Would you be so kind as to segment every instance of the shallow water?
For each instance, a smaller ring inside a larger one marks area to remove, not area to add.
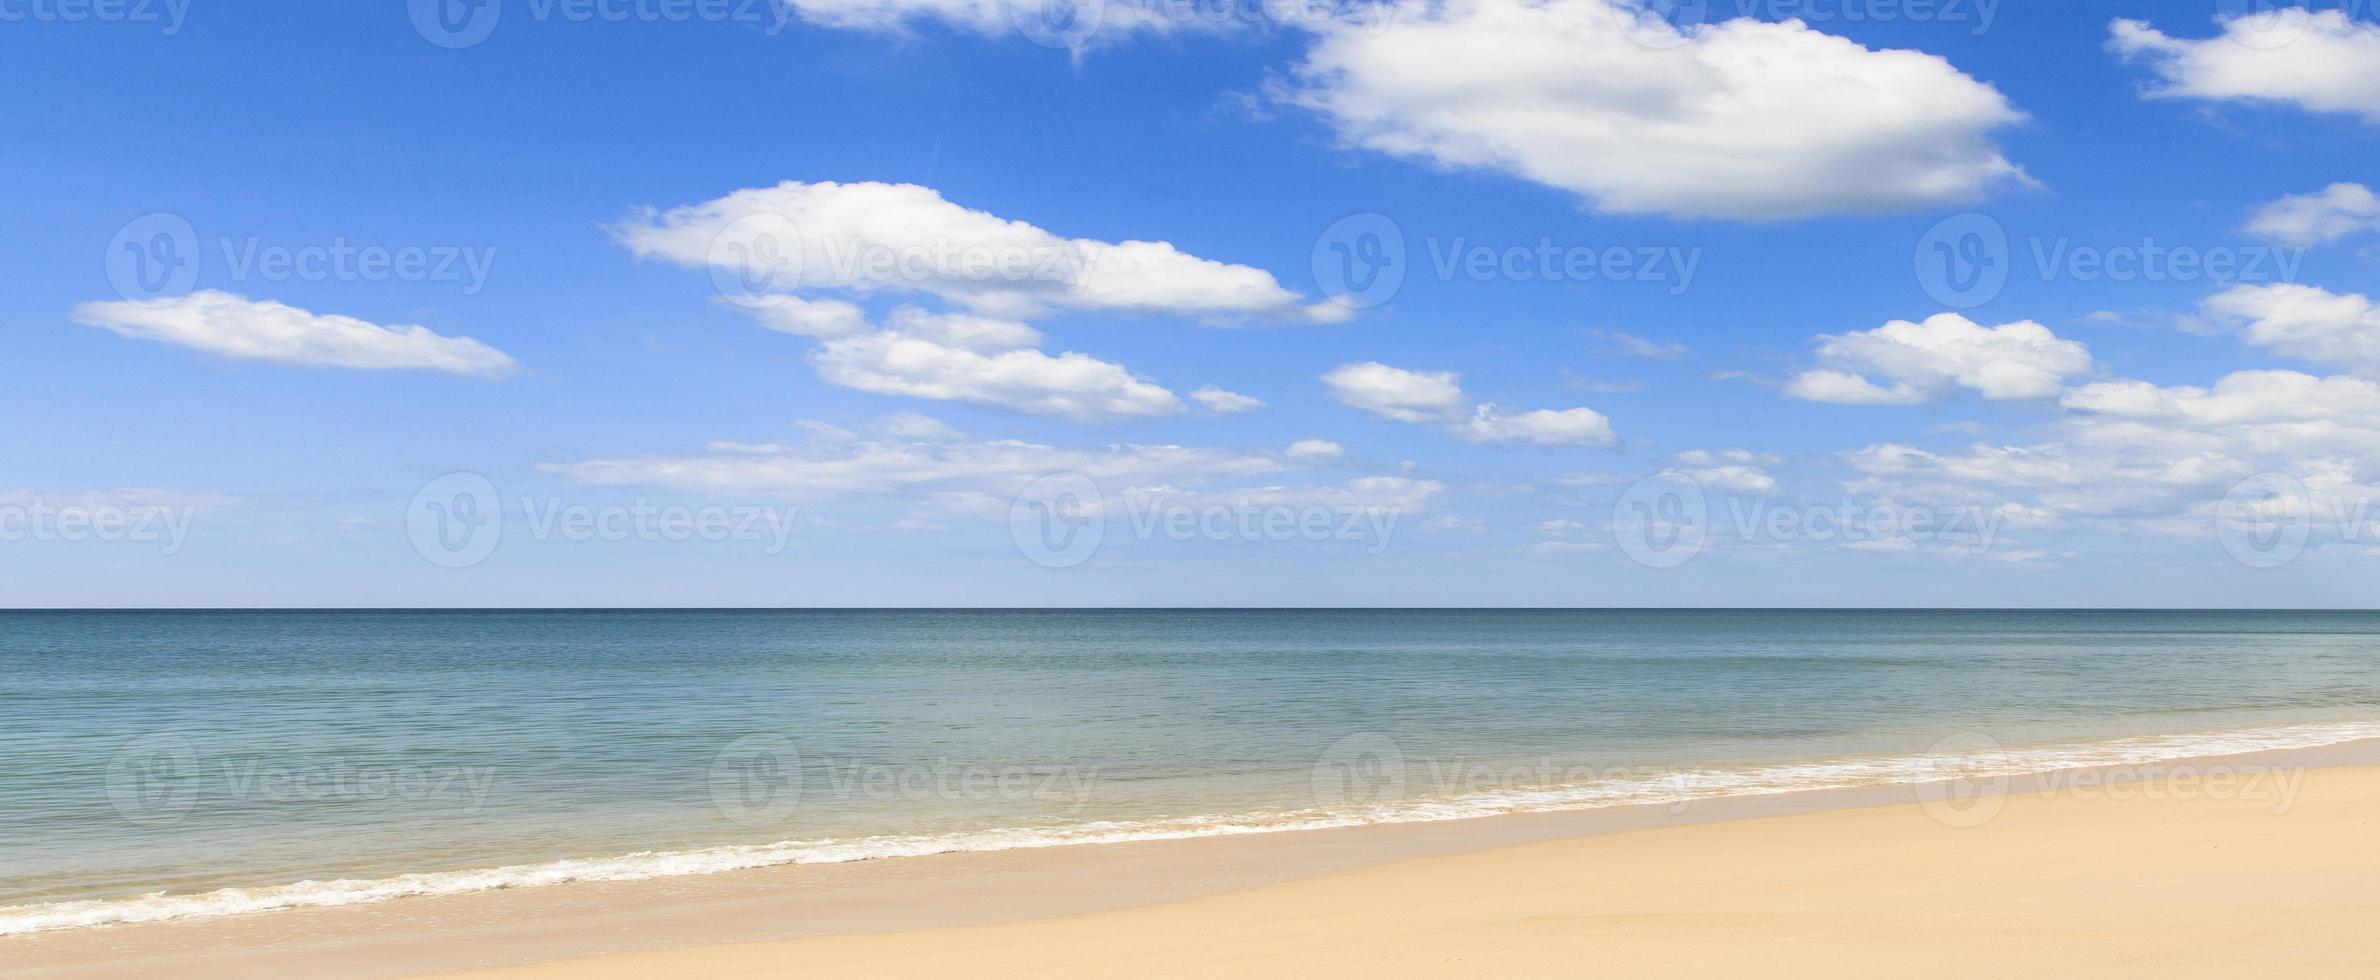
[[[1972,768],[2015,771],[2318,744],[2380,734],[2380,614],[2322,612],[1675,611],[642,611],[630,612],[0,612],[0,907],[0,933],[592,878],[641,877],[798,862],[1560,809],[1917,779]]]

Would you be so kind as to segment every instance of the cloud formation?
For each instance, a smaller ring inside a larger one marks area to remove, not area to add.
[[[871,293],[923,293],[983,315],[1023,319],[1063,310],[1166,314],[1212,319],[1344,320],[1352,311],[1338,303],[1309,303],[1261,269],[1200,258],[1162,241],[1110,241],[1063,237],[1033,225],[953,204],[932,188],[911,184],[786,181],[664,211],[645,210],[613,226],[613,234],[635,253],[712,271],[730,297],[765,307],[780,295],[819,290]]]
[[[2353,114],[2370,123],[2380,123],[2380,24],[2353,20],[2342,10],[2308,11],[2300,7],[2280,6],[2257,13],[2220,19],[2221,34],[2206,39],[2173,38],[2142,20],[2118,19],[2110,23],[2109,49],[2124,59],[2145,63],[2159,80],[2144,93],[2153,98],[2186,98],[2290,104],[2309,111]]]
[[[2380,196],[2361,183],[2336,182],[2313,194],[2286,196],[2261,206],[2252,215],[2246,227],[2249,233],[2299,246],[2318,245],[2362,232],[2380,230]]]
[[[2239,285],[2202,301],[2201,310],[2219,322],[2237,323],[2245,341],[2283,356],[2349,370],[2368,377],[2380,377],[2380,309],[2363,294],[2339,294],[2306,284]]]
[[[1919,404],[1963,388],[1992,400],[2052,398],[2059,394],[2068,378],[2088,372],[2093,362],[2084,344],[2056,337],[2048,328],[2028,320],[1986,328],[1956,313],[1941,313],[1920,322],[1895,320],[1873,330],[1819,336],[1817,354],[1824,367],[1802,372],[1788,382],[1783,392],[1790,398],[1844,404]]]
[[[1611,446],[1619,441],[1606,416],[1585,407],[1557,410],[1544,409],[1509,412],[1491,403],[1476,403],[1461,389],[1457,373],[1414,371],[1372,362],[1341,365],[1321,378],[1339,402],[1381,418],[1404,423],[1436,425],[1466,440],[1485,443],[1515,442],[1551,446]]]
[[[1262,400],[1245,394],[1229,391],[1209,384],[1193,391],[1190,397],[1211,411],[1220,414],[1231,414],[1261,409],[1266,406]]]
[[[1574,193],[1606,212],[1769,220],[1828,214],[1889,212],[1970,202],[2028,178],[1992,142],[1991,133],[2026,118],[1995,89],[1966,75],[1938,56],[1907,50],[1873,50],[1793,21],[1771,23],[1745,18],[1681,29],[1617,0],[1399,0],[1381,17],[1326,23],[1280,97],[1321,114],[1347,143],[1452,169],[1498,171]]]
[[[958,402],[1086,422],[1169,415],[1183,411],[1181,400],[1170,390],[1137,377],[1121,365],[1073,352],[1052,355],[1032,347],[1044,338],[1026,324],[958,314],[934,314],[907,307],[895,311],[884,329],[825,341],[809,358],[821,378],[835,385],[877,393]]]
[[[72,312],[74,321],[131,338],[163,342],[237,359],[366,370],[428,370],[492,380],[517,372],[518,362],[501,351],[468,337],[445,337],[419,325],[384,326],[342,315],[318,314],[277,302],[255,300],[216,290],[202,290],[165,302],[112,301],[79,303]]]

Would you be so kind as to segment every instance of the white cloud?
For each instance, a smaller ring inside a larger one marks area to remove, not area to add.
[[[1902,210],[1971,201],[2026,177],[1991,141],[1990,132],[2025,118],[1999,92],[1933,55],[1907,50],[1872,50],[1792,21],[1768,23],[1746,18],[1679,31],[1614,0],[1400,0],[1381,13],[1325,24],[1282,98],[1321,113],[1349,143],[1450,168],[1502,171],[1581,195],[1605,211],[1762,219]]]
[[[1712,466],[1734,464],[1771,464],[1780,462],[1780,458],[1771,454],[1742,449],[1704,450],[1699,449],[1680,452],[1672,457],[1679,464],[1694,466]]]
[[[1164,445],[1121,444],[1098,448],[1070,448],[1012,440],[976,441],[954,434],[940,439],[825,441],[796,446],[717,444],[708,452],[692,455],[615,457],[546,464],[541,468],[584,485],[646,487],[724,497],[781,499],[805,504],[892,505],[907,513],[881,526],[896,530],[940,529],[945,519],[1007,519],[1018,494],[1045,477],[1062,474],[1087,478],[1101,495],[1088,509],[1109,516],[1143,513],[1151,506],[1320,508],[1389,516],[1425,510],[1447,490],[1442,483],[1405,476],[1358,476],[1337,484],[1278,484],[1267,479],[1305,462],[1286,455]]]
[[[1618,441],[1606,416],[1587,408],[1507,412],[1492,404],[1476,404],[1462,391],[1457,373],[1405,370],[1373,361],[1339,366],[1321,378],[1340,402],[1386,420],[1443,426],[1459,437],[1476,442],[1520,442],[1541,445],[1612,445]]]
[[[1668,474],[1685,476],[1703,486],[1715,489],[1766,495],[1777,493],[1779,486],[1774,478],[1762,466],[1779,462],[1779,457],[1743,449],[1701,450],[1681,451],[1672,457],[1678,466],[1664,472]]]
[[[1938,453],[1887,442],[1844,454],[1851,469],[1872,476],[1898,477],[1925,476],[1961,483],[2030,488],[2086,485],[2114,481],[2167,484],[2192,484],[2220,478],[2231,472],[2223,467],[2207,467],[2204,459],[2121,460],[2103,455],[2076,452],[2058,442],[2024,446],[1977,444],[1962,452]]]
[[[1470,402],[1461,389],[1457,373],[1410,371],[1375,362],[1340,365],[1321,378],[1340,402],[1382,418],[1409,423],[1449,423],[1461,420],[1470,410]]]
[[[1019,412],[1093,423],[1177,414],[1185,409],[1179,397],[1165,387],[1139,377],[1121,365],[1072,351],[1055,355],[1033,348],[1046,339],[1040,332],[1021,322],[953,312],[934,313],[907,306],[892,311],[882,329],[871,329],[855,306],[837,301],[796,301],[792,304],[748,309],[763,324],[781,324],[789,307],[797,321],[834,324],[827,331],[787,330],[826,338],[809,359],[821,379],[840,386],[882,394],[962,402]]]
[[[126,337],[159,341],[239,359],[371,370],[429,370],[492,379],[514,374],[519,364],[504,353],[469,337],[445,337],[418,325],[381,326],[348,316],[319,314],[271,301],[259,301],[219,291],[201,290],[168,302],[107,301],[81,303],[72,310],[75,322],[108,330]]]
[[[2345,425],[2369,426],[2380,422],[2380,384],[2348,376],[2322,377],[2286,370],[2254,370],[2229,373],[2210,387],[2160,386],[2138,380],[2099,382],[2073,389],[2060,402],[2067,408],[2106,417],[2171,423],[2192,428],[2224,428],[2307,422],[2326,432]]]
[[[1941,313],[1920,322],[1894,320],[1873,330],[1818,337],[1818,357],[1828,367],[1799,374],[1784,389],[1789,398],[1852,404],[1912,404],[1940,396],[1955,388],[1967,388],[1993,400],[2050,398],[2059,394],[2067,378],[2089,371],[2092,359],[2083,343],[2058,338],[2044,326],[2028,320],[1985,328],[1956,313]]]
[[[1202,387],[1191,393],[1191,397],[1211,411],[1221,414],[1239,413],[1263,408],[1266,403],[1254,397],[1209,385]]]
[[[2205,299],[2201,307],[2210,317],[2241,323],[2246,341],[2288,357],[2335,366],[2369,376],[2380,376],[2380,309],[2363,294],[2336,294],[2316,287],[2299,284],[2240,285]]]
[[[1352,311],[1336,303],[1309,304],[1262,269],[1199,258],[1162,241],[1108,241],[1062,237],[1041,228],[951,203],[932,188],[909,184],[786,181],[772,187],[741,189],[718,199],[661,212],[645,211],[619,223],[613,233],[640,257],[655,256],[692,267],[710,267],[733,283],[754,284],[752,306],[772,295],[828,288],[856,292],[923,292],[989,317],[1028,317],[1062,309],[1174,314],[1213,319],[1268,318],[1316,321],[1344,320]]]
[[[548,464],[542,468],[588,485],[657,487],[674,490],[727,495],[756,495],[803,501],[864,497],[906,498],[922,492],[968,495],[995,502],[1004,514],[1007,500],[1032,481],[1056,473],[1079,473],[1106,487],[1164,484],[1197,485],[1279,471],[1284,462],[1264,454],[1164,445],[1116,445],[1101,449],[1072,449],[1019,441],[865,441],[751,448],[744,452],[710,452],[698,455],[614,457]]]
[[[1785,385],[1783,392],[1789,397],[1810,401],[1840,404],[1875,405],[1905,405],[1920,404],[1927,400],[1926,393],[1906,384],[1896,383],[1890,388],[1883,387],[1855,374],[1831,370],[1813,370],[1800,373]]]
[[[895,327],[823,343],[809,358],[821,378],[832,384],[876,393],[963,402],[1089,423],[1175,414],[1184,409],[1179,398],[1166,388],[1137,377],[1121,365],[1073,352],[1054,355],[1017,345],[1040,337],[1024,325],[958,315],[910,313],[894,315]]]
[[[1687,476],[1702,486],[1722,490],[1766,495],[1777,493],[1778,485],[1774,478],[1759,467],[1744,465],[1723,465],[1719,466],[1678,468],[1667,472]]]
[[[2355,113],[2368,122],[2380,122],[2380,25],[2353,20],[2340,10],[2311,11],[2284,6],[2252,15],[2219,19],[2221,36],[2194,40],[2171,37],[2140,20],[2118,19],[2111,22],[2109,49],[2126,59],[2146,62],[2161,83],[2147,90],[2149,96],[2290,103],[2311,111]]]
[[[849,301],[826,299],[806,299],[789,295],[774,298],[770,303],[750,308],[751,315],[764,327],[790,334],[828,339],[851,336],[870,330],[864,309]]]
[[[1262,270],[1197,258],[1162,242],[1066,239],[1031,225],[955,205],[930,188],[905,184],[784,182],[661,213],[647,211],[615,226],[616,237],[638,254],[710,269],[725,301],[744,309],[766,328],[822,341],[809,359],[824,381],[876,393],[967,403],[1088,422],[1177,414],[1184,409],[1179,395],[1116,364],[1082,353],[1038,350],[1046,338],[1022,317],[1071,310],[1177,313],[1211,319],[1267,317],[1321,321],[1343,319],[1350,311],[1340,303],[1306,304]],[[860,296],[922,293],[957,307],[957,311],[898,306],[877,329],[857,302],[814,295],[824,289]],[[1263,407],[1258,399],[1208,385],[1191,396],[1214,412],[1229,413]]]
[[[2184,512],[2196,501],[2220,495],[2224,486],[2251,471],[2243,462],[2216,453],[2164,453],[2132,446],[2071,445],[2051,442],[2024,446],[1978,444],[1958,452],[1936,453],[1898,444],[1882,444],[1845,454],[1845,462],[1862,478],[1845,483],[1845,491],[1899,504],[1955,508],[2000,527],[2043,527],[2071,517],[2129,521]]]
[[[1606,416],[1591,409],[1582,407],[1560,410],[1542,409],[1506,414],[1490,403],[1476,407],[1472,419],[1453,430],[1458,435],[1475,443],[1518,442],[1550,446],[1580,445],[1585,446],[1611,446],[1619,441]]]
[[[2286,196],[2257,208],[2245,228],[2249,233],[2295,245],[2308,246],[2336,240],[2355,233],[2380,230],[2380,196],[2360,183],[2336,182],[2314,194]]]
[[[1294,442],[1286,449],[1285,456],[1293,460],[1304,462],[1329,462],[1341,459],[1344,455],[1344,448],[1338,443],[1320,439],[1305,439]]]
[[[948,347],[987,353],[1039,345],[1045,339],[1040,332],[1021,322],[955,313],[932,313],[913,307],[903,307],[896,310],[887,318],[887,331]]]

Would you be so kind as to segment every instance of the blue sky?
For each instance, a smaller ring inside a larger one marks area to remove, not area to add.
[[[2241,4],[1716,4],[1657,23],[1604,0],[1345,7],[1307,17],[1109,2],[1073,47],[1037,41],[998,3],[873,0],[579,6],[501,0],[482,40],[417,27],[404,5],[155,4],[113,10],[28,2],[0,7],[11,89],[0,147],[12,365],[0,404],[13,421],[0,482],[0,584],[8,605],[2359,605],[2377,531],[2362,522],[2380,426],[2374,142],[2380,135],[2380,27],[2369,10],[2324,5],[2230,20]],[[1394,285],[1351,294],[1337,245],[1372,256],[1394,241]],[[126,264],[160,240],[197,275],[152,292]],[[1937,243],[2006,273],[1998,287],[1950,282]],[[273,266],[342,247],[421,266]],[[952,267],[967,250],[1032,260],[1016,275]],[[733,264],[787,243],[809,250],[799,270]],[[923,264],[873,277],[834,256],[908,256]]]

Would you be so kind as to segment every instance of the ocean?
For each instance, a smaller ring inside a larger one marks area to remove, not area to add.
[[[1560,810],[2176,758],[2380,737],[2380,614],[2351,612],[1443,610],[879,611],[490,611],[0,612],[0,934],[595,879],[645,878],[771,865]]]

